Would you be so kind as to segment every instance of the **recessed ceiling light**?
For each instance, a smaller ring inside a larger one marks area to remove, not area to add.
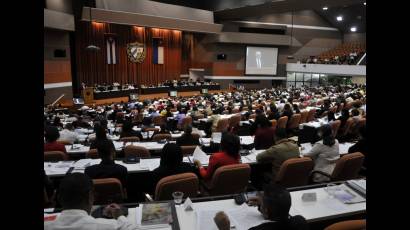
[[[355,27],[351,27],[350,30],[352,32],[356,32],[357,30],[357,28]]]
[[[343,19],[343,17],[342,16],[338,16],[336,19],[338,20],[336,21],[342,21]]]
[[[366,2],[362,3],[366,6]]]
[[[328,7],[324,6],[326,7],[321,8],[324,10],[328,10]]]

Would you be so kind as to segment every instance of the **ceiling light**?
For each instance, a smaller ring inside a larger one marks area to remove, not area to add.
[[[321,9],[325,10],[328,10],[328,7],[326,6]]]
[[[366,2],[362,3],[366,6]]]
[[[357,28],[355,27],[351,27],[350,30],[352,32],[356,32],[357,30]]]
[[[338,20],[336,21],[342,21],[343,19],[343,17],[342,16],[338,16],[336,19]]]

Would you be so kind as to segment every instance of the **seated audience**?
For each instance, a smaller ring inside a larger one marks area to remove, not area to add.
[[[211,155],[209,159],[209,163],[207,169],[204,168],[198,160],[193,161],[197,166],[199,168],[201,177],[205,180],[210,180],[212,177],[216,169],[222,166],[240,163],[241,158],[239,153],[240,147],[240,140],[238,136],[228,133],[223,133],[221,140],[221,152],[215,153]]]
[[[258,163],[272,163],[272,180],[274,180],[283,162],[287,160],[292,158],[296,158],[300,157],[300,153],[299,148],[296,142],[292,140],[287,138],[286,130],[282,128],[276,130],[276,144],[272,146],[268,149],[261,153],[257,155],[256,159]]]
[[[72,124],[71,123],[67,123],[62,131],[59,132],[60,136],[58,140],[59,141],[66,141],[72,144],[78,141],[78,135],[75,131],[74,133],[74,128]]]
[[[104,140],[99,140],[96,144],[97,151],[99,156],[101,160],[100,164],[90,166],[85,168],[84,173],[88,175],[91,179],[112,178],[116,178],[121,181],[122,186],[125,188],[127,184],[127,177],[128,173],[127,168],[121,165],[115,163],[114,159],[115,153],[115,149],[114,145],[111,140],[106,139],[102,139]]]
[[[57,142],[57,141],[60,136],[58,129],[54,126],[47,126],[45,129],[45,139],[46,143],[44,145],[44,151],[60,151],[66,153],[66,149],[64,144],[60,143]]]
[[[360,152],[365,155],[365,158],[363,164],[364,167],[367,168],[367,160],[368,162],[367,156],[369,151],[368,149],[367,134],[366,130],[366,126],[367,125],[363,126],[359,129],[360,135],[360,140],[348,149],[348,153]]]
[[[308,230],[309,226],[306,220],[303,216],[299,215],[294,216],[290,216],[289,213],[291,205],[291,196],[289,192],[284,188],[278,185],[267,184],[264,188],[263,196],[253,197],[255,198],[249,198],[247,202],[249,206],[258,206],[258,210],[262,213],[264,219],[268,221],[257,226],[251,228],[248,230],[269,230],[273,229],[278,230]],[[219,229],[229,229],[229,218],[224,212],[220,212],[215,216],[214,220]]]
[[[190,125],[186,125],[184,129],[184,132],[181,137],[179,137],[176,141],[177,145],[180,146],[195,145],[199,145],[199,139],[194,137],[192,134],[192,126]]]
[[[285,104],[284,107],[283,111],[281,115],[281,117],[286,116],[288,117],[288,123],[289,123],[291,118],[293,114],[292,108],[291,108],[290,104]]]
[[[80,173],[73,173],[71,174],[67,174],[61,182],[59,188],[59,195],[58,199],[62,206],[62,212],[54,221],[44,221],[44,230],[55,230],[59,229],[70,230],[90,230],[88,229],[103,230],[134,230],[138,228],[129,222],[122,212],[121,208],[116,204],[110,204],[104,208],[103,213],[107,216],[114,219],[93,218],[90,214],[94,200],[93,189],[93,182],[87,175]]]
[[[345,125],[347,121],[350,117],[350,114],[349,109],[344,108],[343,110],[342,108],[341,115],[337,120],[340,120],[341,121],[339,131],[339,133],[342,133],[344,129]]]
[[[176,117],[175,120],[177,121],[177,125],[180,127],[182,124],[183,120],[186,116],[186,110],[185,108],[181,108],[179,111],[179,113]]]
[[[108,140],[107,136],[107,132],[105,128],[98,123],[96,123],[95,125],[94,123],[95,138],[92,140],[90,145],[90,149],[96,149],[97,147],[98,142]]]
[[[188,163],[183,162],[183,157],[181,147],[176,144],[172,143],[167,143],[162,150],[161,155],[160,166],[153,170],[153,180],[154,182],[153,187],[154,189],[159,180],[165,177],[182,173],[192,172],[198,174],[197,168]]]
[[[122,129],[120,134],[120,138],[127,137],[138,137],[141,141],[143,138],[141,132],[140,132],[133,130],[133,125],[131,121],[127,120],[125,120],[123,124]]]
[[[280,114],[275,104],[272,103],[270,106],[270,112],[268,116],[268,120],[274,120],[272,119],[278,120],[280,118]]]
[[[314,171],[320,171],[330,175],[332,173],[338,159],[340,158],[339,153],[339,145],[338,140],[334,138],[332,131],[331,125],[324,125],[319,132],[319,136],[323,139],[315,143],[312,148],[308,153],[304,154],[306,156],[311,157],[315,164]],[[313,175],[313,181],[318,182],[324,182],[330,179],[318,173]]]
[[[296,114],[300,114],[300,110],[298,105],[296,104],[294,104],[292,105],[294,113]]]
[[[219,109],[215,109],[212,113],[211,117],[209,119],[210,122],[212,122],[212,132],[216,132],[216,129],[219,121],[221,118],[221,114],[220,116],[221,110]]]
[[[257,116],[255,121],[258,125],[258,126],[255,133],[254,140],[255,149],[257,150],[262,149],[267,149],[273,145],[274,143],[275,128],[274,127],[273,128],[271,123],[266,116],[262,115],[263,116]]]
[[[259,210],[263,215],[266,220],[270,221],[251,228],[249,230],[266,230],[270,229],[287,230],[306,230],[310,228],[307,222],[304,217],[299,215],[295,216],[290,216],[289,213],[291,205],[291,196],[289,192],[284,188],[278,185],[273,185],[269,184],[264,187],[264,193],[262,197],[252,198],[248,200],[248,205],[257,205]]]

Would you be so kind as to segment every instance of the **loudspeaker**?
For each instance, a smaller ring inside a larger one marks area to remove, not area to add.
[[[66,57],[66,50],[64,49],[55,49],[54,52],[54,57],[59,57],[57,58]]]

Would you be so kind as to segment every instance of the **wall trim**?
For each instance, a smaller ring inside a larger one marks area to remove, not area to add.
[[[44,84],[44,89],[58,88],[67,87],[72,87],[72,82],[61,82],[57,83],[52,83]]]
[[[252,76],[204,76],[205,79],[214,80],[286,80],[286,77],[280,76],[270,77]]]
[[[331,27],[314,26],[298,25],[294,24],[293,27],[294,28],[303,29],[320,30],[326,30],[335,31],[339,31],[337,28]],[[292,27],[292,25],[290,24],[272,23],[263,22],[247,21],[234,21],[237,22],[251,24],[255,24],[270,25],[281,26]]]

